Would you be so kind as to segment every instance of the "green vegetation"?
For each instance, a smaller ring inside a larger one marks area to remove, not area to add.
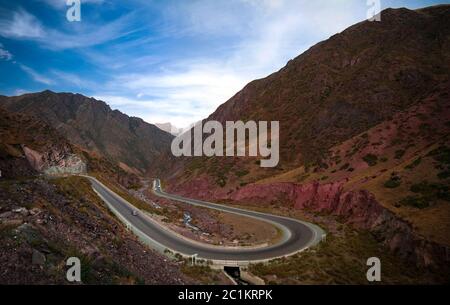
[[[425,198],[416,196],[408,196],[400,200],[400,205],[409,206],[420,209],[423,209],[429,207],[429,203]]]
[[[245,169],[241,170],[239,170],[235,172],[235,173],[237,177],[241,177],[245,176],[249,174],[249,171]]]
[[[348,168],[350,165],[349,163],[346,163],[340,167],[340,170],[344,170]]]
[[[417,195],[412,196],[408,196],[401,200],[399,204],[417,208],[421,209],[426,208],[435,203],[439,200],[450,201],[450,195],[449,186],[443,184],[435,183],[430,183],[425,181],[415,184],[410,187],[410,191]]]
[[[439,172],[437,175],[438,178],[442,180],[445,179],[449,178],[450,176],[450,171],[448,170],[444,170],[446,171]]]
[[[393,146],[402,144],[404,141],[402,138],[397,138],[393,140],[392,139],[391,145],[393,145]]]
[[[391,175],[390,179],[385,182],[384,185],[387,188],[395,188],[399,186],[400,186],[401,182],[401,177],[398,176],[394,174],[392,175]]]
[[[438,178],[442,180],[450,177],[450,148],[446,146],[441,146],[437,148],[428,153],[427,156],[431,156],[434,160],[438,162],[438,164],[434,167],[440,171],[437,175]]]
[[[51,182],[58,187],[59,193],[69,198],[76,200],[84,200],[92,191],[91,184],[86,178],[82,177],[74,176],[59,178],[52,179]]]
[[[398,150],[396,150],[395,153],[395,159],[401,159],[404,155],[406,151],[402,149]]]
[[[450,197],[449,186],[447,185],[436,183],[428,183],[427,181],[423,181],[423,182],[416,184],[412,185],[410,189],[412,192],[420,194],[425,197],[432,201],[439,199],[443,200],[450,201]]]
[[[433,157],[433,159],[437,161],[442,164],[449,165],[450,165],[450,148],[446,146],[439,146],[439,147],[432,151],[428,153],[428,156]]]
[[[363,159],[369,166],[375,166],[377,164],[378,158],[376,155],[372,154],[368,154],[364,156]]]
[[[187,170],[192,171],[194,171],[198,169],[201,169],[203,164],[203,158],[199,157],[193,157],[191,161],[187,164]]]
[[[405,169],[406,169],[410,170],[415,168],[416,167],[421,163],[422,159],[420,157],[418,158],[406,166]]]
[[[374,256],[379,257],[383,264],[383,275],[381,284],[410,283],[426,283],[428,280],[426,275],[393,255],[378,243],[370,233],[354,231],[345,226],[338,235],[328,234],[326,240],[312,249],[288,258],[274,260],[266,264],[255,264],[250,266],[250,271],[256,275],[269,280],[267,284],[368,284],[366,277],[367,268],[366,263],[367,258]],[[270,277],[276,274],[276,278]]]

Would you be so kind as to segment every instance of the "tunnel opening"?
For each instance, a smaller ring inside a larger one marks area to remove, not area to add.
[[[224,266],[224,272],[234,279],[235,282],[239,285],[249,285],[249,283],[245,281],[241,278],[241,272],[239,267],[233,266]]]

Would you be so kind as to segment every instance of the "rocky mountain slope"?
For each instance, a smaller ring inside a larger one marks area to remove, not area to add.
[[[126,230],[122,223],[112,215],[104,203],[93,191],[88,180],[73,175],[87,173],[99,175],[125,189],[139,186],[139,179],[97,154],[83,149],[71,143],[52,127],[34,117],[19,113],[11,113],[0,107],[0,263],[1,267],[0,284],[68,284],[66,277],[66,259],[75,256],[80,258],[82,266],[81,276],[83,284],[173,284],[198,283],[181,272],[181,265],[171,261],[140,243],[132,233]]]
[[[17,113],[10,113],[0,107],[0,169],[2,178],[8,178],[28,176],[41,172],[48,174],[77,174],[86,172],[86,162],[76,154],[73,146],[64,138],[52,128],[45,123],[28,116]]]
[[[382,22],[362,22],[316,45],[290,62],[282,69],[266,78],[254,81],[217,109],[207,120],[231,121],[240,120],[280,120],[280,164],[275,169],[261,169],[257,158],[186,158],[174,163],[171,170],[166,170],[166,182],[171,191],[194,197],[219,200],[232,204],[270,207],[275,211],[284,207],[327,214],[360,229],[369,230],[394,252],[421,266],[433,266],[437,269],[448,265],[450,240],[447,233],[450,227],[448,152],[450,148],[449,133],[450,41],[449,4],[416,10],[388,9],[382,12]]]
[[[229,120],[280,121],[280,164],[274,170],[260,169],[257,160],[203,158],[200,162],[190,158],[182,171],[177,165],[169,173],[176,175],[178,181],[183,177],[195,177],[205,172],[220,184],[232,183],[237,180],[233,172],[245,170],[251,173],[255,181],[262,176],[271,176],[287,169],[291,169],[303,164],[309,167],[320,164],[330,148],[392,117],[395,113],[421,101],[438,88],[445,90],[444,84],[448,81],[450,66],[450,28],[448,16],[450,8],[447,4],[414,11],[406,9],[388,9],[382,12],[383,22],[362,22],[351,27],[325,41],[319,43],[291,61],[279,71],[263,79],[253,81],[215,111],[207,120],[218,120],[222,122]]]
[[[143,172],[151,166],[153,160],[170,147],[170,143],[173,136],[138,118],[130,117],[116,110],[112,110],[106,103],[77,94],[65,93],[56,93],[48,91],[14,97],[0,97],[0,104],[9,111],[30,115],[46,122],[71,142],[89,151],[95,152],[115,162],[119,163],[121,167],[131,172]]]
[[[81,276],[82,284],[192,284],[197,282],[189,278],[180,271],[180,266],[140,243],[132,233],[126,230],[120,221],[111,215],[108,209],[92,190],[88,181],[78,177],[47,179],[37,177],[20,181],[14,180],[0,180],[0,244],[1,284],[70,284],[66,279],[66,260],[70,257],[78,257],[81,261]]]
[[[92,174],[100,174],[112,181],[117,182],[126,187],[134,187],[139,185],[139,179],[137,175],[122,168],[117,164],[96,153],[84,149],[70,142],[51,126],[46,123],[26,114],[10,112],[0,107],[0,166],[1,178],[12,179],[32,177],[41,174],[52,176],[79,174],[88,172]]]

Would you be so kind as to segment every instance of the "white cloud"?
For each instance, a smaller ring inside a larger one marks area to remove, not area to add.
[[[56,9],[61,9],[69,7],[66,5],[67,0],[37,0],[35,1],[42,2],[43,2],[52,7]],[[86,4],[101,4],[105,1],[103,0],[81,0],[81,5]]]
[[[131,116],[139,117],[149,123],[170,122],[179,126],[188,126],[193,120],[192,118],[197,116],[195,108],[184,100],[180,101],[169,99],[162,99],[158,98],[141,100],[117,95],[95,95],[94,93],[93,97],[99,100],[105,101],[107,103],[113,108],[121,110]]]
[[[50,85],[54,83],[54,81],[37,72],[31,68],[25,65],[21,64],[20,63],[20,68],[27,73],[37,82],[44,83],[42,84]]]
[[[155,114],[151,113],[152,122],[162,122],[169,121],[183,127],[208,116],[216,107],[230,98],[245,85],[248,79],[231,69],[204,62],[206,63],[184,63],[176,67],[171,67],[157,73],[137,74],[122,74],[117,76],[104,87],[114,92],[107,97],[106,101],[113,101],[115,105],[129,108],[137,107],[146,111],[153,109],[160,113],[159,117],[155,118]],[[136,100],[127,99],[122,97],[124,92],[135,92]],[[145,107],[146,102],[151,107]],[[125,108],[120,108],[125,112]]]
[[[23,89],[16,89],[14,92],[14,96],[19,96],[25,94],[30,93],[30,91]]]
[[[365,10],[357,11],[353,8],[357,0],[343,1],[334,0],[328,1],[279,0],[273,1],[242,0],[238,1],[207,2],[203,1],[185,2],[170,7],[165,13],[166,23],[172,25],[167,34],[175,37],[186,35],[196,35],[213,39],[219,37],[224,39],[222,45],[229,47],[223,55],[214,54],[188,59],[181,57],[157,70],[150,69],[143,73],[118,72],[106,86],[111,92],[105,101],[112,101],[125,112],[137,110],[135,114],[145,117],[152,122],[164,122],[168,121],[180,126],[185,126],[206,117],[220,105],[230,98],[252,80],[263,77],[283,67],[288,60],[298,55],[312,45],[344,29],[358,20],[358,14],[365,16]],[[125,65],[127,71],[140,70],[139,66],[132,63],[139,62],[139,58],[133,57],[123,61],[130,65]],[[138,97],[134,99],[123,98],[131,95]],[[228,40],[230,33],[234,37]]]
[[[298,55],[312,45],[330,36],[365,17],[366,11],[365,1],[355,0],[318,0],[314,1],[298,0],[246,0],[214,1],[178,1],[174,4],[166,6],[154,1],[133,0],[142,8],[139,15],[126,15],[114,21],[100,26],[82,22],[70,33],[45,27],[32,15],[23,11],[16,13],[24,18],[19,22],[18,18],[0,20],[0,36],[32,40],[44,47],[56,50],[94,46],[127,35],[135,20],[141,20],[156,34],[145,37],[139,36],[124,43],[99,50],[85,48],[78,50],[86,59],[111,75],[110,80],[99,88],[81,77],[67,72],[52,71],[57,78],[82,88],[88,87],[98,97],[127,113],[141,117],[150,122],[171,122],[178,126],[185,126],[206,117],[253,79],[263,77],[283,67],[288,60]],[[142,14],[146,6],[156,6],[164,18],[155,22],[156,26]],[[194,38],[193,52],[187,45],[186,50],[173,41]],[[168,55],[160,50],[181,49],[178,55]],[[62,4],[54,0],[42,0],[56,8]],[[204,51],[198,41],[206,41],[206,47]],[[217,49],[208,49],[214,42],[218,45]],[[165,39],[175,44],[168,46],[164,45]],[[40,75],[42,80],[52,81]]]
[[[98,85],[91,81],[83,78],[75,74],[71,73],[69,73],[57,70],[51,70],[52,74],[56,76],[56,78],[65,82],[76,86],[80,88],[85,88],[83,89],[97,87]]]
[[[4,18],[0,19],[0,35],[7,38],[20,39],[40,39],[45,35],[44,30],[42,25],[37,18],[23,9],[19,9],[18,11],[12,12],[12,19]]]
[[[13,57],[13,56],[9,51],[4,48],[3,44],[0,43],[0,60],[3,60],[8,61],[12,59]]]
[[[135,17],[132,13],[122,16],[113,21],[99,25],[90,23],[85,21],[80,23],[72,28],[67,32],[65,32],[46,27],[33,15],[23,9],[16,10],[18,11],[11,12],[12,18],[5,16],[0,17],[0,36],[12,39],[29,40],[37,42],[44,47],[54,50],[62,50],[72,48],[77,48],[88,47],[102,44],[106,42],[114,40],[132,33],[132,31],[126,30],[133,21]]]

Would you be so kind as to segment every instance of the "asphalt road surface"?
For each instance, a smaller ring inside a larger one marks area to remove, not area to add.
[[[276,243],[267,247],[249,248],[232,248],[218,247],[197,242],[192,242],[185,238],[181,238],[160,225],[150,220],[143,212],[139,211],[128,202],[116,194],[96,179],[89,176],[84,176],[91,181],[93,188],[107,204],[120,214],[120,218],[125,219],[127,223],[135,227],[143,234],[157,244],[161,245],[172,251],[180,253],[189,256],[196,255],[198,259],[205,259],[217,261],[250,262],[262,261],[275,258],[294,254],[316,244],[321,241],[324,235],[324,231],[316,225],[290,218],[263,213],[192,199],[185,198],[177,195],[165,193],[161,188],[159,179],[154,180],[153,187],[153,191],[155,195],[169,199],[178,201],[197,206],[209,208],[253,218],[270,223],[277,227],[282,233],[282,238]]]

